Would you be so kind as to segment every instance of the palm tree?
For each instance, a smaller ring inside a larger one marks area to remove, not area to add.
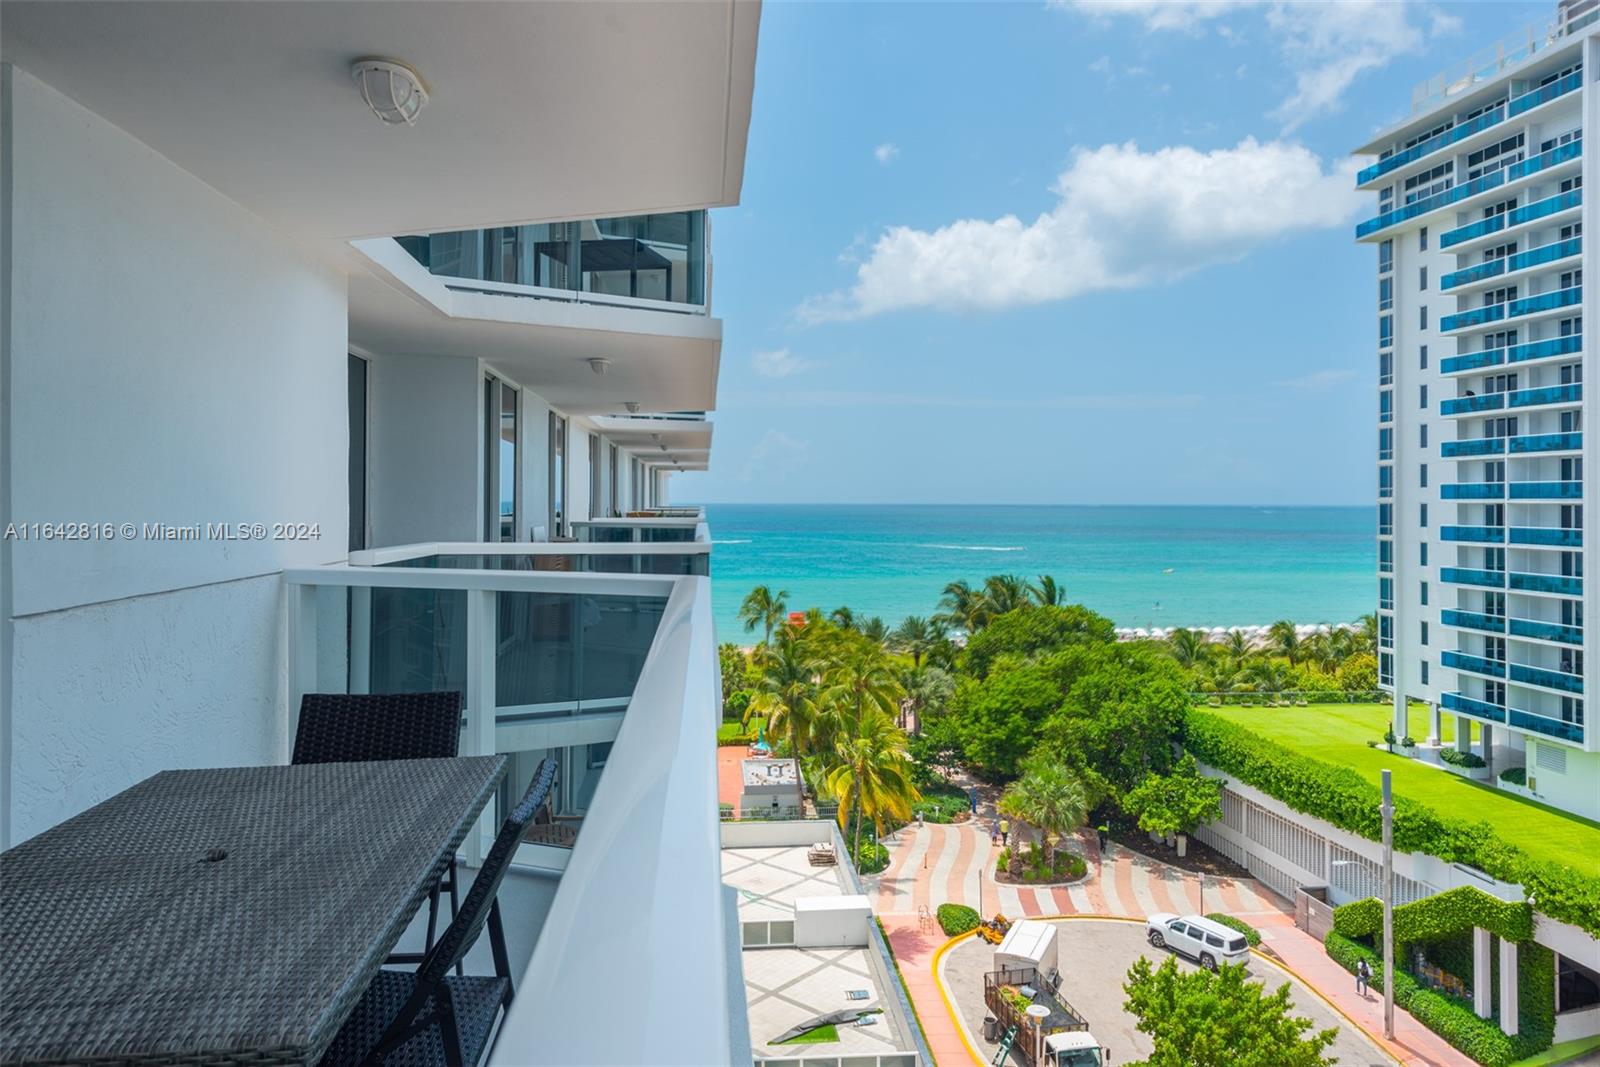
[[[920,668],[923,658],[928,652],[933,642],[933,629],[927,619],[916,616],[908,616],[895,630],[891,636],[892,647],[911,656],[914,668]]]
[[[1040,575],[1037,583],[1029,587],[1029,592],[1035,602],[1041,606],[1057,606],[1063,603],[1065,595],[1064,591],[1051,575]]]
[[[1004,791],[997,806],[1000,813],[1012,821],[1007,870],[1013,880],[1020,881],[1023,874],[1023,827],[1032,822],[1036,814],[1036,804],[1029,779],[1025,776],[1010,783]]]
[[[1360,644],[1357,650],[1375,654],[1378,646],[1378,627],[1376,615],[1369,613],[1360,617]]]
[[[983,590],[986,612],[989,617],[1007,613],[1031,604],[1030,587],[1026,579],[1019,575],[995,575],[986,579]]]
[[[941,611],[940,617],[952,627],[964,630],[969,634],[977,632],[986,623],[986,610],[983,595],[963,579],[948,583],[944,588],[939,604]]]
[[[1288,670],[1282,662],[1264,656],[1251,663],[1246,673],[1257,692],[1275,694],[1283,691],[1289,684]]]
[[[1231,692],[1241,685],[1243,676],[1238,664],[1228,658],[1218,657],[1210,661],[1201,680],[1202,688],[1206,691],[1220,694]]]
[[[873,708],[855,724],[855,729],[837,738],[832,753],[835,763],[824,779],[826,791],[838,802],[838,819],[841,830],[846,829],[852,813],[855,821],[852,854],[858,858],[862,817],[871,818],[881,838],[886,818],[910,819],[911,805],[921,798],[911,780],[911,767],[906,748],[905,736],[886,715]]]
[[[1274,651],[1288,659],[1290,666],[1294,666],[1301,654],[1301,643],[1294,623],[1289,620],[1280,620],[1271,625],[1268,632],[1269,645]]]
[[[857,628],[853,611],[848,605],[842,605],[830,612],[829,619],[840,628],[846,630],[852,630]]]
[[[1056,843],[1085,824],[1088,810],[1087,797],[1080,781],[1060,766],[1041,766],[1030,773],[1036,778],[1034,823],[1040,830],[1044,861],[1047,869],[1054,871],[1054,854]]]
[[[897,715],[905,693],[892,663],[880,647],[857,643],[828,666],[822,677],[822,687],[817,697],[820,713],[817,728],[824,743],[857,733],[859,724],[874,711],[891,720]]]
[[[746,723],[756,716],[766,716],[768,737],[787,742],[789,751],[799,758],[810,754],[817,721],[816,686],[817,665],[811,657],[806,641],[786,626],[775,643],[757,648],[753,658],[760,671],[759,685],[743,717]]]
[[[1203,631],[1192,629],[1176,629],[1167,640],[1169,651],[1181,666],[1187,669],[1193,668],[1207,657],[1209,650],[1209,639]]]
[[[861,621],[857,629],[866,638],[876,644],[883,645],[889,639],[889,632],[887,626],[881,617],[873,616]]]
[[[1251,651],[1248,639],[1242,630],[1234,629],[1227,632],[1222,643],[1223,653],[1233,664],[1236,669],[1240,668],[1249,656]]]
[[[758,585],[743,599],[737,617],[743,622],[746,632],[752,632],[759,626],[764,627],[763,645],[769,643],[774,629],[784,620],[787,614],[787,591],[781,590],[775,593],[767,585]]]

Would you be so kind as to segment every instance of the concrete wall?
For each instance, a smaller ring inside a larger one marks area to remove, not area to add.
[[[27,73],[7,67],[5,76],[4,270],[4,418],[8,522],[98,522],[119,528],[114,539],[4,542],[5,705],[0,708],[6,775],[0,836],[13,844],[164,767],[253,763],[280,758],[283,730],[281,607],[276,573],[285,566],[340,560],[348,543],[345,277],[154,152]],[[157,541],[124,536],[119,524],[316,523],[317,538]]]
[[[1535,794],[1539,800],[1591,820],[1600,820],[1600,754],[1585,752],[1569,746],[1540,741],[1529,738],[1527,742],[1526,773],[1538,785]],[[1561,772],[1540,763],[1539,751],[1546,748],[1564,752],[1565,771]]]
[[[478,541],[482,539],[482,377],[477,360],[468,358],[396,356],[374,353],[369,378],[369,508],[373,548],[427,541]]]

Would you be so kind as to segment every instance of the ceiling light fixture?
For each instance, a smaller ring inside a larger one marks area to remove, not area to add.
[[[611,360],[603,357],[594,357],[587,360],[591,369],[596,375],[604,375],[611,366]]]
[[[630,413],[637,413],[640,409],[640,404],[636,401],[627,401],[625,404],[626,410]]]
[[[367,105],[385,125],[414,125],[420,112],[429,100],[429,93],[420,76],[410,67],[396,60],[373,56],[359,58],[352,64],[351,73]]]

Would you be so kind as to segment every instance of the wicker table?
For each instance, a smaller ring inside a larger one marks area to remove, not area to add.
[[[0,1064],[59,1064],[95,1061],[159,1064],[315,1064],[411,920],[446,858],[461,844],[506,771],[504,756],[162,772],[0,856]]]

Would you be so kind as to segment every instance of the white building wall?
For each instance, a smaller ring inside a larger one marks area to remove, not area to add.
[[[569,425],[568,456],[568,481],[569,513],[573,521],[586,521],[591,517],[590,496],[589,441],[594,434],[578,426],[576,420],[570,420]]]
[[[189,174],[25,72],[5,68],[5,208],[6,390],[4,420],[12,522],[305,523],[318,526],[317,539],[154,542],[140,538],[7,542],[7,695],[0,728],[8,742],[0,837],[12,844],[164,767],[253,763],[280,759],[283,731],[278,570],[343,558],[348,537],[345,278]]]
[[[477,541],[482,539],[482,377],[477,360],[468,358],[373,355],[369,377],[369,507],[373,548],[427,541]]]

